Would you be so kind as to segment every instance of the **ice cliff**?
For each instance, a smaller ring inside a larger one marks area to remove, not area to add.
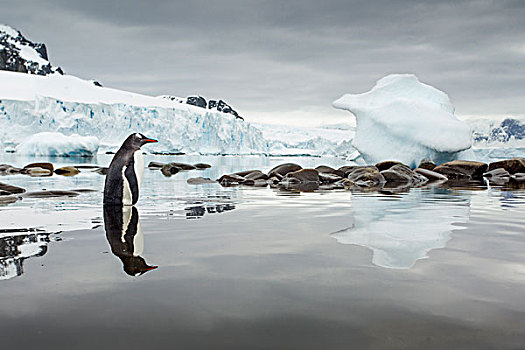
[[[454,109],[447,95],[443,92],[420,82],[415,75],[406,75],[390,75],[380,79],[370,91],[360,94],[347,94],[332,103],[335,108],[347,110],[355,115],[357,124],[355,136],[352,143],[367,163],[375,163],[385,160],[397,160],[415,167],[424,158],[429,158],[438,163],[456,159],[458,152],[471,148],[471,131],[469,126],[454,115]]]

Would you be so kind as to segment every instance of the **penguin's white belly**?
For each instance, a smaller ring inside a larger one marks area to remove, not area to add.
[[[125,165],[122,170],[123,186],[122,187],[123,192],[122,197],[122,204],[125,205],[132,205],[132,196],[130,184],[125,175],[125,172],[127,168]]]
[[[144,167],[144,160],[143,155],[141,150],[136,150],[133,156],[134,158],[134,170],[136,175],[138,188],[140,194],[140,189],[143,177]]]

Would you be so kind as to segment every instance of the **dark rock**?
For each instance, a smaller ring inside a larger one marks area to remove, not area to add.
[[[509,187],[513,189],[525,189],[525,173],[517,173],[510,176]]]
[[[256,171],[254,171],[245,175],[245,178],[251,180],[262,180],[266,181],[269,178],[269,176],[258,170]]]
[[[520,182],[525,182],[525,173],[517,173],[510,176],[513,181]]]
[[[163,163],[154,161],[152,161],[148,164],[148,168],[153,169],[160,169],[165,165],[167,164]]]
[[[357,167],[352,170],[347,174],[347,178],[351,181],[356,185],[360,187],[376,187],[380,186],[386,182],[385,178],[383,176],[375,166],[370,166],[366,167]]]
[[[421,168],[417,168],[413,171],[415,172],[422,175],[431,181],[445,181],[449,179],[444,175],[430,170]]]
[[[482,176],[488,180],[490,184],[499,185],[503,185],[509,182],[511,177],[511,175],[508,171],[503,168],[498,168],[491,170],[483,174],[484,175]]]
[[[218,182],[210,179],[211,178],[198,177],[196,178],[191,178],[187,179],[187,183],[190,184],[196,185],[213,183],[217,183]]]
[[[431,160],[426,158],[422,160],[419,165],[418,168],[422,169],[433,170],[437,165]]]
[[[513,158],[511,159],[503,160],[495,162],[489,164],[488,169],[489,173],[492,170],[499,168],[503,168],[511,174],[520,173],[525,173],[525,158]]]
[[[94,85],[98,87],[103,87],[103,85],[98,81],[94,80],[92,81],[93,85]]]
[[[273,184],[278,184],[281,180],[283,178],[279,178],[274,176],[274,177],[269,178],[267,181],[268,183]]]
[[[61,197],[65,196],[72,197],[77,196],[80,194],[78,192],[62,190],[43,190],[45,191],[41,191],[27,192],[22,195],[23,197],[38,198],[57,197]]]
[[[59,175],[68,176],[74,176],[80,173],[80,172],[77,168],[70,166],[65,166],[67,167],[62,167],[55,170],[55,174]]]
[[[399,162],[394,164],[386,170],[380,172],[388,183],[390,182],[400,184],[407,184],[413,186],[418,186],[428,182],[428,179],[422,175],[417,173],[413,171],[407,166]]]
[[[54,170],[53,164],[46,162],[40,162],[38,163],[32,163],[25,166],[24,167],[23,169],[38,168],[46,169],[50,171],[51,172],[55,171]]]
[[[199,163],[192,165],[197,169],[201,170],[202,169],[206,169],[211,168],[211,165],[203,163]]]
[[[245,170],[247,171],[242,171],[234,173],[236,175],[243,176],[243,177],[251,173],[255,172],[259,172],[261,170]]]
[[[207,107],[207,103],[205,99],[203,97],[199,96],[189,96],[188,98],[187,96],[186,102],[187,104],[192,105],[203,108],[205,108]]]
[[[22,169],[14,167],[8,164],[0,164],[0,175],[8,175],[19,174],[22,170]]]
[[[0,190],[7,192],[11,194],[15,194],[24,193],[26,190],[22,188],[15,186],[3,183],[0,183]]]
[[[223,176],[217,180],[222,186],[226,186],[237,185],[245,183],[247,181],[244,177],[234,174],[229,174]]]
[[[392,166],[401,164],[402,166],[403,164],[403,163],[396,161],[382,161],[384,162],[380,162],[375,165],[377,167],[380,172],[390,169]]]
[[[293,183],[296,179],[299,182],[319,182],[319,174],[317,170],[313,169],[302,169],[297,171],[288,173],[283,181],[286,180],[291,180]]]
[[[442,166],[446,166],[464,173],[474,179],[482,180],[483,175],[487,170],[488,164],[474,161],[457,160],[453,160],[455,161],[448,162],[441,165]],[[437,172],[439,171],[433,170]]]
[[[208,108],[211,109],[215,109],[218,111],[225,113],[231,114],[235,116],[238,119],[244,120],[233,108],[224,101],[222,100],[217,101],[215,100],[210,100],[208,104]]]
[[[270,178],[277,175],[280,175],[284,177],[288,173],[300,170],[302,167],[296,164],[290,163],[287,163],[276,166],[273,169],[269,171],[268,176]]]
[[[161,169],[162,174],[167,177],[169,177],[181,171],[182,170],[181,168],[170,163],[169,164],[165,164]]]
[[[319,173],[319,177],[320,181],[324,184],[329,183],[334,183],[338,181],[342,180],[342,177],[336,174],[330,173],[323,173],[321,172]]]
[[[335,174],[336,170],[334,168],[327,166],[322,165],[315,168],[319,173],[334,174]]]
[[[15,202],[19,199],[19,196],[13,195],[0,195],[0,206],[5,206]]]
[[[172,162],[171,162],[166,165],[169,165],[173,167],[177,167],[182,170],[192,170],[196,169],[196,167],[192,165],[184,163]]]
[[[453,168],[443,165],[439,165],[441,166],[436,166],[433,170],[433,171],[446,176],[449,180],[463,180],[467,181],[471,179],[471,176],[458,169]]]
[[[279,187],[280,191],[281,190],[296,192],[311,192],[315,191],[319,189],[319,184],[316,182],[300,182],[298,183],[282,183]]]
[[[0,190],[0,196],[12,195],[12,194],[11,192],[3,191],[5,190]]]
[[[78,169],[97,169],[101,167],[98,165],[75,165],[74,167]]]

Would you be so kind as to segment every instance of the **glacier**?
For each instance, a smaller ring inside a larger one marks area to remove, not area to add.
[[[409,74],[393,74],[380,79],[370,91],[360,94],[346,94],[332,103],[335,108],[350,111],[356,118],[357,127],[352,144],[356,148],[367,163],[375,163],[386,160],[397,160],[413,167],[417,166],[422,159],[429,158],[439,164],[457,158],[459,152],[469,149],[472,145],[471,131],[469,126],[454,115],[454,108],[448,96],[443,92],[431,86],[421,83],[415,75]]]
[[[96,136],[100,141],[100,150],[105,151],[115,151],[129,134],[138,131],[160,141],[155,146],[155,151],[166,152],[212,154],[267,154],[268,145],[260,130],[230,114],[200,108],[165,99],[97,86],[91,82],[69,75],[57,75],[39,76],[13,72],[0,71],[0,141],[0,147],[4,150],[13,150],[32,135],[43,132],[57,132],[66,135]]]

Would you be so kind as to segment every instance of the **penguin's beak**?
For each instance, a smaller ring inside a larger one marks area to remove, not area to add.
[[[157,140],[148,138],[146,139],[144,139],[143,142],[146,143],[154,143],[158,142]]]

